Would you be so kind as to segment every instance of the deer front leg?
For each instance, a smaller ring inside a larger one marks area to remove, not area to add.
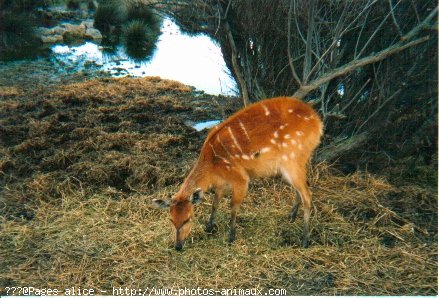
[[[211,234],[212,234],[216,233],[218,229],[216,223],[216,214],[220,199],[223,197],[224,192],[223,188],[216,188],[215,191],[215,195],[212,202],[212,206],[210,218],[207,224],[205,229],[206,233]]]
[[[228,242],[231,243],[236,239],[236,218],[240,205],[246,194],[248,186],[248,179],[242,179],[242,180],[234,184],[232,189],[231,212],[230,229]]]

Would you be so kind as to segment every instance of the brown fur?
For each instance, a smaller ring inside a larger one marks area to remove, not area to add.
[[[240,205],[246,194],[250,178],[275,175],[280,172],[287,181],[294,186],[299,193],[304,207],[304,246],[308,246],[308,230],[311,202],[311,197],[306,180],[307,164],[313,152],[320,142],[323,126],[319,116],[309,105],[295,98],[279,97],[258,102],[241,110],[216,127],[212,129],[205,141],[198,160],[195,166],[185,180],[174,200],[190,202],[189,198],[196,188],[206,190],[211,187],[215,189],[216,194],[213,204],[211,217],[206,230],[212,230],[214,224],[216,208],[227,187],[232,189],[231,211],[231,228],[229,240],[233,241],[235,237],[236,214]],[[188,216],[186,210],[176,211],[171,206],[171,217],[175,222]],[[294,199],[291,219],[295,219],[300,200]]]

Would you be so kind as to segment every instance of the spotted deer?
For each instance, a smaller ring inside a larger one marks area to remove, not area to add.
[[[309,239],[309,223],[311,207],[311,194],[307,185],[307,164],[315,148],[319,145],[323,130],[323,126],[319,116],[309,105],[295,98],[280,97],[264,100],[249,106],[239,111],[211,130],[202,147],[198,160],[184,181],[176,195],[170,200],[155,199],[152,204],[158,208],[169,208],[170,218],[176,231],[175,249],[181,250],[191,230],[194,216],[193,206],[201,202],[203,192],[212,187],[215,191],[210,218],[206,227],[206,232],[211,233],[216,231],[215,216],[219,202],[228,189],[232,191],[229,242],[234,242],[236,231],[236,218],[239,207],[247,192],[249,182],[251,178],[271,176],[280,173],[286,181],[294,187],[300,195],[293,200],[290,218],[294,222],[301,199],[304,210],[303,246],[307,248]]]

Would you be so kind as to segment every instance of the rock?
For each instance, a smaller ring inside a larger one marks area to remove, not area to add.
[[[102,35],[99,30],[92,28],[88,28],[85,33],[84,37],[87,39],[96,40],[100,40],[102,39]]]
[[[53,28],[53,34],[62,35],[66,32],[66,28],[62,26],[57,26]]]
[[[65,33],[69,32],[71,34],[77,36],[83,36],[85,33],[86,28],[84,24],[77,25],[66,23],[62,24],[66,31]]]
[[[94,20],[92,19],[87,19],[89,20],[85,20],[81,22],[81,25],[84,25],[86,29],[91,28],[93,28],[94,22]]]
[[[63,40],[63,36],[61,35],[44,35],[40,36],[41,43],[53,43],[62,42]]]
[[[83,24],[79,25],[67,24],[63,24],[66,30],[63,35],[64,41],[69,43],[79,41],[83,39],[84,39],[85,30],[86,30],[85,26]]]
[[[44,43],[54,43],[61,42],[74,43],[86,39],[98,41],[102,40],[102,35],[99,30],[95,29],[93,26],[93,19],[87,19],[89,20],[82,21],[80,25],[68,23],[63,23],[57,26],[51,28],[41,27],[37,28],[36,33],[40,40]]]
[[[53,28],[39,27],[35,29],[35,33],[38,35],[49,35],[53,34]]]

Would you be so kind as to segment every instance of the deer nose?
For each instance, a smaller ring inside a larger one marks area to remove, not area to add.
[[[182,250],[184,245],[184,241],[178,241],[175,246],[175,248],[177,251],[181,251]]]

